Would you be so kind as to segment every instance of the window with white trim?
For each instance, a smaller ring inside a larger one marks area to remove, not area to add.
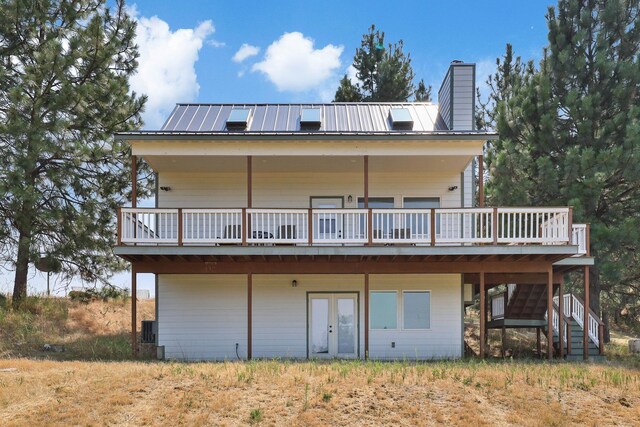
[[[430,291],[403,291],[403,329],[430,329]]]
[[[397,329],[397,292],[393,291],[372,291],[370,294],[370,329]]]

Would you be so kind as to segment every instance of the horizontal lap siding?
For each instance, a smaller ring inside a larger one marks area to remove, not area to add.
[[[461,284],[460,275],[370,275],[370,290],[398,290],[398,330],[370,330],[370,358],[375,359],[385,359],[402,360],[442,358],[457,358],[463,356],[462,339],[462,317]],[[402,322],[402,290],[427,290],[431,292],[431,328],[427,330],[401,330]],[[395,349],[390,345],[395,341]]]
[[[363,275],[253,275],[252,329],[253,341],[252,345],[253,357],[258,358],[307,358],[307,293],[312,292],[340,291],[360,293],[360,304],[363,304],[364,279]],[[360,340],[361,358],[363,355],[364,329],[364,315],[362,309],[359,314],[360,324]],[[293,280],[297,280],[297,287],[293,288],[291,284]]]
[[[245,275],[169,275],[161,274],[158,280],[158,331],[159,345],[164,346],[166,359],[193,360],[236,360],[235,344],[239,343],[239,356],[246,359],[247,345],[247,280]]]
[[[462,65],[458,66],[454,66],[454,74],[453,99],[452,103],[453,107],[453,130],[472,130],[474,117],[473,106],[473,102],[475,95],[475,87],[473,71],[473,66],[469,65]]]
[[[323,173],[284,172],[280,173],[253,173],[253,207],[308,208],[310,196],[340,196],[345,198],[345,208],[357,208],[357,198],[363,196],[364,181],[363,172],[345,173]],[[172,191],[159,193],[159,207],[165,208],[192,207],[246,207],[246,173],[160,173],[158,185],[170,187]],[[460,207],[460,172],[453,170],[449,172],[437,172],[421,171],[370,173],[369,197],[394,197],[396,208],[402,207],[403,197],[440,197],[442,207]],[[447,189],[453,186],[459,186],[454,192]],[[353,195],[351,204],[347,200],[348,195]]]

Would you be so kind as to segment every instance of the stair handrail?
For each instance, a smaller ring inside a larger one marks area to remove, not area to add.
[[[553,307],[553,313],[552,324],[554,332],[559,335],[559,324],[558,326],[559,321],[558,314],[560,310],[556,302],[556,298],[554,296]],[[562,317],[564,325],[564,329],[563,340],[565,344],[565,348],[568,352],[570,351],[569,347],[568,338],[568,328],[570,317],[565,314],[564,313]],[[545,320],[547,317],[545,313]]]
[[[595,345],[599,347],[602,353],[601,339],[600,341],[604,324],[592,309],[589,307],[589,312],[587,329],[589,338],[593,341]],[[570,293],[572,302],[571,304],[572,308],[571,312],[572,316],[580,326],[584,329],[584,301],[577,295]]]

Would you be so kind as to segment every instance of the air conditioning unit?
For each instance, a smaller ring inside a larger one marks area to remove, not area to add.
[[[141,343],[156,343],[157,327],[157,322],[154,320],[142,320],[142,326]]]

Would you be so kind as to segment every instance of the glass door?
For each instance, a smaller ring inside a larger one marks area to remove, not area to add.
[[[323,294],[309,294],[308,345],[309,358],[356,358],[358,353],[358,325],[357,294],[347,293]]]
[[[341,233],[342,225],[340,219],[342,217],[335,213],[322,212],[315,214],[313,219],[314,223],[314,238],[318,240],[333,240],[341,238]],[[337,209],[343,207],[343,198],[339,197],[311,197],[311,208],[316,209]]]

